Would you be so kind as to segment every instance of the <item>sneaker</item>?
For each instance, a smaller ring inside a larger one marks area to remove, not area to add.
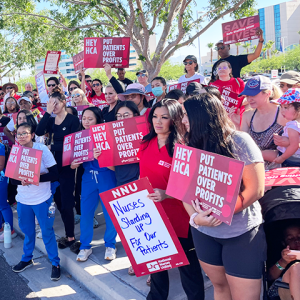
[[[76,214],[74,217],[74,223],[75,225],[80,223],[80,221],[81,215]]]
[[[95,228],[99,227],[99,224],[96,218],[94,216],[93,223],[93,228]]]
[[[72,240],[73,241],[68,241],[68,238],[64,237],[62,237],[57,241],[58,243],[58,248],[60,249],[64,249],[68,247],[69,247],[76,242],[76,239]]]
[[[12,269],[13,272],[18,273],[23,271],[27,268],[31,267],[33,264],[33,260],[31,260],[27,262],[21,261],[15,266]]]
[[[92,254],[92,249],[82,249],[77,256],[76,260],[79,261],[83,262],[87,261],[88,257]]]
[[[42,239],[42,231],[38,231],[40,232],[37,232],[36,238],[41,239]]]
[[[58,266],[56,266],[52,265],[51,280],[53,281],[57,281],[59,280],[61,276],[61,272],[59,264]]]
[[[114,249],[115,248],[106,247],[105,256],[105,258],[104,256],[105,260],[112,260],[116,259],[116,254],[117,250],[116,248]]]
[[[0,243],[3,243],[4,241],[4,231],[0,236]],[[16,236],[17,238],[17,233],[14,231],[12,231],[11,236],[11,237],[13,240]]]

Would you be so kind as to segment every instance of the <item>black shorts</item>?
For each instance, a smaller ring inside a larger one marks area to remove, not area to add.
[[[225,239],[215,238],[202,233],[194,228],[192,228],[192,233],[197,255],[199,260],[211,265],[220,266],[224,266],[226,274],[240,278],[255,279],[261,279],[263,274],[264,266],[264,262],[266,259],[266,250],[267,246],[263,226],[258,226],[243,234],[237,237]]]

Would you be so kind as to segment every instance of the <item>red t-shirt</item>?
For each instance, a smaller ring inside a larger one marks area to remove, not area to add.
[[[140,178],[147,177],[154,188],[166,190],[170,173],[172,162],[172,157],[169,156],[166,146],[159,149],[158,147],[157,136],[148,143],[142,144],[139,152],[140,162],[139,160],[140,170]],[[189,226],[189,216],[186,211],[181,200],[167,198],[161,202],[161,203],[176,233],[178,237],[187,238],[188,234]]]
[[[105,94],[103,93],[99,96],[95,95],[94,97],[88,97],[88,101],[94,105],[98,107],[102,110],[104,107],[108,105],[108,104],[105,98]]]
[[[21,96],[16,94],[13,96],[16,100],[17,100],[21,98]]]
[[[88,99],[90,97],[92,93],[92,89],[90,85],[85,81],[85,87],[86,91],[85,94]]]
[[[231,78],[230,80],[226,81],[216,80],[215,82],[211,83],[210,82],[210,86],[213,86],[219,89],[222,94],[222,90],[225,89],[229,90],[238,94],[242,92],[244,90],[245,86],[245,84],[243,80],[239,78]]]

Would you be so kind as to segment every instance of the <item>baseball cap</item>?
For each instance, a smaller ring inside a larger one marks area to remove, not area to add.
[[[23,95],[21,96],[24,97],[29,97],[33,98],[34,96],[32,92],[30,91],[24,91]]]
[[[216,46],[219,44],[223,44],[223,40],[219,40],[215,45]]]
[[[192,82],[187,86],[186,91],[186,96],[188,96],[200,94],[202,93],[203,88],[201,84],[197,82]]]
[[[136,75],[141,74],[139,73],[146,74],[147,78],[148,77],[148,73],[147,70],[143,69],[144,70],[140,70],[136,72]]]
[[[300,82],[300,73],[299,73],[295,71],[289,71],[285,73],[280,77],[280,82],[283,82],[289,84],[293,84],[291,85],[298,83],[296,82]]]
[[[27,101],[28,102],[32,103],[32,101],[27,97],[24,96],[18,99],[18,104],[20,104],[20,101],[23,100]]]
[[[290,88],[292,89],[288,89],[276,102],[282,104],[290,104],[294,102],[300,102],[300,89],[298,88]]]
[[[186,56],[184,60],[183,61],[183,62],[187,60],[188,59],[194,61],[196,64],[197,62],[197,58],[193,55],[190,55]]]
[[[270,79],[267,77],[259,75],[257,75],[248,80],[242,93],[239,94],[239,96],[243,95],[250,96],[255,96],[261,92],[263,90],[272,90],[272,85]]]

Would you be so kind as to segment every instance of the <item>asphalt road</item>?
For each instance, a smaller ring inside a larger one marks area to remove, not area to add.
[[[41,299],[34,296],[34,294],[27,284],[26,280],[18,274],[13,272],[11,268],[2,256],[0,256],[0,300],[21,300],[26,299],[36,300]],[[31,295],[27,298],[26,297],[30,294]]]

